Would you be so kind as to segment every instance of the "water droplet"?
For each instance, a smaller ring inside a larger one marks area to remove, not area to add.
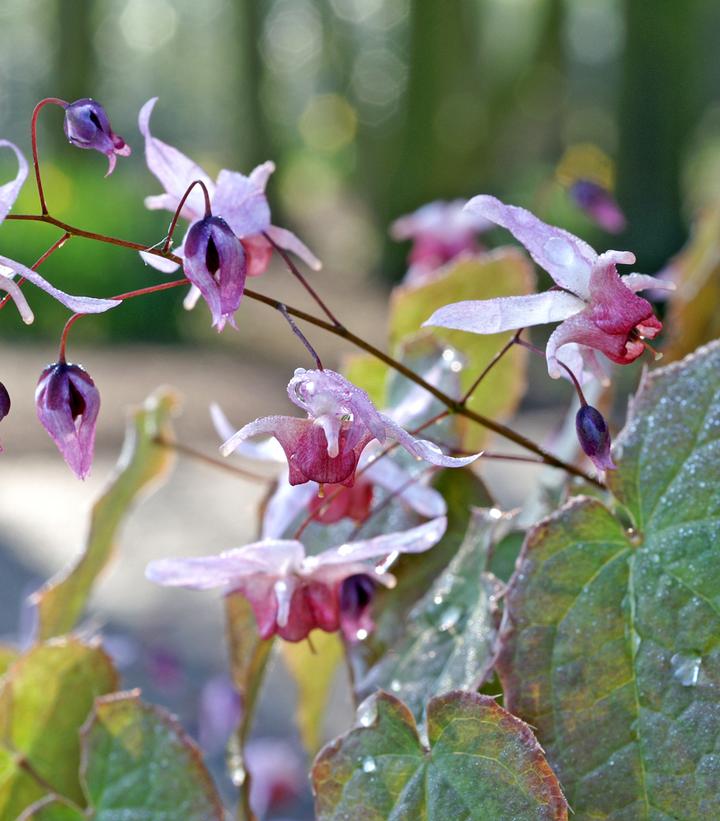
[[[241,747],[234,733],[228,743],[226,758],[226,768],[233,785],[238,788],[242,786],[246,778],[246,772]]]
[[[461,371],[463,366],[462,365],[459,361],[453,361],[450,365],[450,370],[455,373],[457,373]]]
[[[401,683],[398,679],[393,679],[390,684],[390,690],[396,693],[401,690]]]
[[[673,677],[684,686],[695,686],[698,682],[702,661],[701,657],[695,655],[683,653],[675,653],[670,660],[673,672]]]
[[[570,243],[566,240],[560,237],[553,237],[544,244],[544,250],[547,257],[550,262],[563,267],[569,267],[575,261],[575,253]]]
[[[496,520],[501,519],[503,515],[501,510],[494,508],[490,508],[488,511],[488,515],[491,519]]]
[[[360,704],[357,709],[357,720],[360,725],[364,727],[369,727],[374,723],[377,717],[377,706],[374,696],[371,696]]]
[[[440,595],[435,595],[433,599],[433,603],[436,605],[441,605],[443,601],[443,597]]]
[[[369,773],[373,772],[377,769],[377,765],[372,757],[366,757],[362,763],[362,768],[365,773]]]
[[[462,612],[459,607],[451,606],[444,611],[441,616],[438,625],[438,629],[441,631],[447,631],[451,629],[455,626],[462,615]]]
[[[368,631],[364,629],[361,629],[357,630],[356,635],[357,640],[361,641],[365,640],[368,636]]]

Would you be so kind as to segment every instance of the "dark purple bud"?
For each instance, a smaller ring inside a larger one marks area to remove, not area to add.
[[[246,254],[241,242],[221,217],[207,216],[192,225],[187,234],[184,245],[184,271],[189,280],[199,289],[210,309],[213,319],[213,326],[221,332],[228,320],[235,328],[234,315],[240,304],[243,295],[247,270]]]
[[[370,609],[377,585],[374,579],[366,574],[355,574],[344,579],[341,584],[339,596],[341,629],[348,640],[352,642],[366,638],[374,627],[370,614]]]
[[[625,216],[617,203],[608,190],[591,180],[582,179],[575,182],[570,188],[570,195],[581,209],[605,231],[616,234],[622,232],[626,225]]]
[[[585,453],[600,471],[617,469],[610,454],[611,439],[607,425],[603,416],[596,408],[585,404],[578,412],[576,418],[576,429],[580,445]]]
[[[116,156],[129,156],[131,152],[130,148],[121,137],[113,132],[107,115],[103,107],[91,98],[83,98],[68,105],[65,110],[64,130],[69,142],[82,149],[94,149],[108,156],[109,166],[106,176],[110,175],[115,168]]]
[[[100,405],[100,395],[91,377],[81,366],[61,362],[48,366],[41,375],[36,390],[35,399],[38,418],[57,446],[69,467],[82,479],[89,474],[93,457],[96,422]]]
[[[4,384],[0,382],[0,421],[2,421],[9,413],[11,406],[11,401],[10,396]]]

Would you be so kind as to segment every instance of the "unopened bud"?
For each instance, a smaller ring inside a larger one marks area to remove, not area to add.
[[[107,115],[103,107],[97,102],[90,98],[83,98],[68,105],[65,109],[64,131],[71,144],[83,149],[93,149],[99,151],[108,157],[109,165],[106,176],[110,175],[115,168],[116,156],[130,156],[131,149],[120,136],[113,132]]]
[[[2,382],[0,382],[0,421],[2,421],[9,413],[11,406],[11,401],[10,396],[6,388]]]
[[[597,468],[603,471],[616,469],[610,453],[611,439],[606,421],[600,412],[592,406],[584,405],[579,410],[576,417],[576,429],[579,442],[583,450]]]

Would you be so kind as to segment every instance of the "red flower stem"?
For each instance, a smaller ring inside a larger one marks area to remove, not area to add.
[[[515,344],[519,342],[520,335],[524,329],[518,329],[507,343],[496,353],[492,359],[473,383],[460,400],[463,405],[466,404],[478,386],[492,369]]]
[[[161,436],[157,436],[153,441],[158,445],[173,450],[179,453],[203,464],[220,469],[253,481],[269,484],[274,481],[272,478],[255,473],[230,463],[226,460],[211,457],[198,450],[178,442],[168,440]]]
[[[163,283],[132,291],[111,297],[111,299],[122,301],[166,290],[180,286],[189,284],[189,280],[184,278],[179,280]],[[93,314],[76,313],[69,318],[64,326],[60,341],[58,361],[65,362],[66,348],[68,334],[70,329],[79,318]]]
[[[35,263],[31,266],[31,270],[37,270],[40,265],[57,250],[63,246],[67,240],[71,238],[71,234],[65,232],[65,234],[48,248]],[[0,308],[1,310],[11,297],[9,294],[0,300]],[[25,281],[25,277],[20,277],[15,283],[20,287]]]
[[[162,249],[163,253],[168,253],[172,238],[182,209],[193,188],[197,185],[201,187],[204,195],[205,203],[205,218],[211,216],[211,208],[209,192],[204,182],[200,180],[194,180],[188,187],[182,197],[176,209],[171,222],[165,242]]]
[[[49,97],[38,102],[33,111],[31,119],[31,142],[35,175],[42,215],[48,216],[48,211],[44,194],[40,171],[37,141],[37,124],[38,116],[43,107],[48,104],[56,104],[64,109],[68,106],[67,102],[58,98]]]
[[[314,359],[316,366],[320,371],[324,370],[321,360],[319,356],[311,344],[289,314],[287,308],[284,304],[281,304],[278,309],[290,326],[292,331],[299,339]]]
[[[559,365],[567,372],[570,377],[572,381],[579,398],[582,407],[586,407],[588,405],[581,387],[575,375],[572,371],[566,364],[559,360],[557,360]]]
[[[246,288],[244,294],[249,298],[267,305],[276,310],[283,304],[291,316],[323,329],[365,351],[395,370],[437,398],[447,409],[448,413],[456,413],[498,434],[540,457],[547,464],[583,479],[603,489],[605,485],[580,469],[552,455],[523,435],[464,406],[460,400],[454,399],[428,382],[409,368],[340,324],[328,310],[324,309],[331,321],[327,321],[275,299]],[[144,251],[181,264],[182,260],[175,255],[122,239],[82,230],[47,215],[16,215],[5,218],[44,222],[54,225],[72,235],[140,251]],[[520,339],[517,343],[538,350]],[[278,252],[285,258],[284,251],[278,248]],[[165,287],[173,287],[172,283]]]
[[[289,270],[299,281],[307,291],[330,321],[338,328],[342,328],[343,326],[324,302],[297,267],[292,259],[285,250],[278,246],[272,238],[265,232],[262,234],[282,258]]]

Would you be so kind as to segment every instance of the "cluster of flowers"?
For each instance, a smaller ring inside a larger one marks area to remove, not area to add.
[[[438,444],[415,437],[374,406],[368,395],[340,374],[323,368],[296,371],[288,386],[289,399],[305,412],[306,418],[275,416],[255,420],[234,432],[218,408],[214,412],[216,426],[225,440],[222,453],[260,454],[285,461],[287,468],[267,509],[261,541],[212,557],[151,562],[147,576],[160,584],[243,593],[252,604],[261,636],[300,641],[313,629],[342,630],[351,642],[372,630],[369,608],[376,584],[393,585],[387,560],[374,567],[369,561],[429,549],[440,540],[446,527],[444,499],[385,456],[380,447],[391,443],[433,466],[455,468],[470,464],[478,455],[455,457],[444,454]],[[603,374],[597,353],[620,365],[634,361],[662,328],[650,303],[636,294],[639,289],[669,287],[660,280],[634,273],[620,277],[616,265],[634,263],[633,253],[610,251],[598,255],[589,245],[566,231],[545,224],[528,211],[482,195],[466,203],[433,203],[394,223],[394,237],[413,240],[408,277],[409,286],[429,280],[446,262],[479,250],[477,235],[495,225],[508,229],[557,284],[548,291],[531,295],[451,304],[438,310],[423,324],[486,335],[559,321],[545,348],[550,377],[570,376],[583,402],[576,420],[579,442],[599,470],[613,469],[607,425],[599,412],[585,403],[580,385]],[[295,235],[272,224],[265,188],[274,167],[269,161],[246,175],[222,169],[215,182],[187,156],[152,135],[149,120],[157,99],[149,100],[139,113],[147,164],[165,191],[144,201],[148,208],[168,210],[189,224],[183,240],[171,255],[169,238],[161,251],[148,248],[142,254],[146,261],[166,273],[181,266],[192,287],[184,303],[191,308],[202,295],[218,331],[234,323],[248,277],[264,273],[276,248],[293,253],[315,270],[321,263]],[[44,369],[35,394],[38,417],[73,471],[83,479],[90,470],[100,395],[85,369],[65,361],[63,342],[59,361]],[[428,521],[408,530],[347,543],[308,557],[300,540],[283,538],[299,511],[326,525],[347,518],[363,523],[370,516],[374,490],[379,487]],[[128,156],[131,148],[112,131],[107,115],[97,102],[87,98],[70,104],[52,100],[65,108],[65,133],[72,144],[107,155],[111,174],[118,156]],[[13,299],[26,323],[33,315],[15,276],[20,276],[48,292],[77,314],[105,312],[121,300],[69,296],[19,262],[0,257],[0,287]],[[0,188],[0,222],[7,216],[28,173],[27,163],[17,146],[1,141],[18,156],[17,178]],[[10,397],[0,384],[0,419],[10,411]],[[248,442],[255,436],[273,437],[259,446]]]

